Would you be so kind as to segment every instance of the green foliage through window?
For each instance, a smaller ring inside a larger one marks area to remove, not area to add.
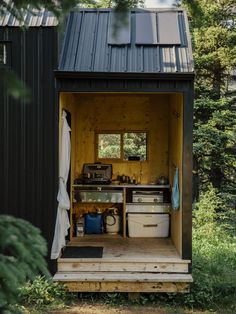
[[[98,134],[98,158],[105,158],[110,159],[115,158],[120,159],[121,157],[121,134]]]
[[[136,157],[140,158],[140,160],[146,160],[146,134],[145,132],[133,133],[135,132],[130,132],[128,133],[124,133],[124,140],[123,144],[124,150],[124,158],[125,160],[129,160],[129,158]]]
[[[119,133],[101,133],[97,134],[97,145],[98,149],[97,154],[98,159],[110,159],[133,160],[147,160],[147,136],[146,132],[121,132]]]

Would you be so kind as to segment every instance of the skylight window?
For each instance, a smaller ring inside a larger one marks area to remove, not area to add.
[[[136,14],[136,36],[135,43],[138,45],[178,45],[181,43],[180,36],[179,24],[178,19],[178,12],[161,12],[157,13],[140,13]]]
[[[174,12],[170,13],[171,12],[164,12],[162,13],[158,13],[158,29],[159,43],[168,45],[169,44],[173,45],[175,44],[179,44],[181,43],[180,38],[179,27],[178,18],[178,14]]]
[[[119,13],[111,13],[110,16],[109,20],[108,39],[108,44],[115,45],[123,45],[130,44],[131,40],[131,38],[130,13],[127,18]]]
[[[154,13],[141,13],[136,15],[136,44],[157,44],[157,29],[156,14]]]

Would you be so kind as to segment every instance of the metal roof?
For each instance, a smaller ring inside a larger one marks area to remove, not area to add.
[[[122,27],[122,36],[117,36],[118,43],[116,44],[111,42],[111,22],[113,14],[112,10],[108,9],[82,9],[78,12],[71,12],[68,18],[61,53],[58,71],[77,72],[84,72],[141,73],[193,73],[193,64],[191,44],[188,27],[188,23],[185,12],[181,9],[155,10],[148,10],[136,9],[129,12],[130,23],[127,23],[127,33],[124,32],[124,27]],[[145,13],[150,16],[150,23],[142,23],[145,19],[143,15]],[[153,22],[153,13],[155,16],[157,22]],[[141,35],[137,36],[138,31],[142,31]],[[174,18],[169,21],[172,13]],[[154,28],[150,35],[151,26]],[[145,40],[145,31],[148,37]],[[141,13],[141,18],[136,17]],[[122,45],[122,37],[124,40]],[[126,40],[130,37],[130,41]]]
[[[13,14],[7,11],[3,12],[0,12],[0,27],[8,26],[9,27],[17,27],[21,26],[32,27],[41,27],[39,26],[47,27],[54,26],[58,25],[58,22],[56,18],[53,13],[43,9],[39,10],[33,9],[28,6],[28,8],[23,15],[23,20],[19,21]]]

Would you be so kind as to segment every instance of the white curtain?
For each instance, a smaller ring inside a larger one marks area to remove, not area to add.
[[[70,128],[67,122],[66,117],[66,112],[64,111],[62,112],[61,131],[60,144],[59,167],[59,188],[57,198],[58,202],[58,206],[54,236],[51,252],[51,259],[58,259],[61,249],[66,245],[65,238],[67,236],[69,227],[70,227],[70,223],[68,215],[68,211],[70,208],[70,199],[67,190],[67,183],[70,165],[70,155],[71,151],[70,134]]]

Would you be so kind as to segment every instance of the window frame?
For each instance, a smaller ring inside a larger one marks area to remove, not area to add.
[[[146,130],[123,130],[119,131],[115,130],[98,130],[96,131],[95,132],[95,141],[94,139],[95,147],[95,158],[96,162],[117,162],[121,163],[132,162],[147,162],[148,160],[148,136],[149,138],[148,131]],[[124,134],[126,134],[127,133],[145,133],[146,135],[146,159],[144,160],[129,160],[124,159]],[[98,157],[99,153],[99,142],[98,137],[99,139],[99,134],[120,134],[121,136],[120,149],[120,158],[100,158]]]
[[[1,40],[0,41],[0,45],[2,45],[6,48],[4,49],[5,51],[6,56],[5,54],[5,56],[6,62],[4,63],[0,63],[0,66],[3,67],[11,67],[12,53],[11,45],[11,41]]]

